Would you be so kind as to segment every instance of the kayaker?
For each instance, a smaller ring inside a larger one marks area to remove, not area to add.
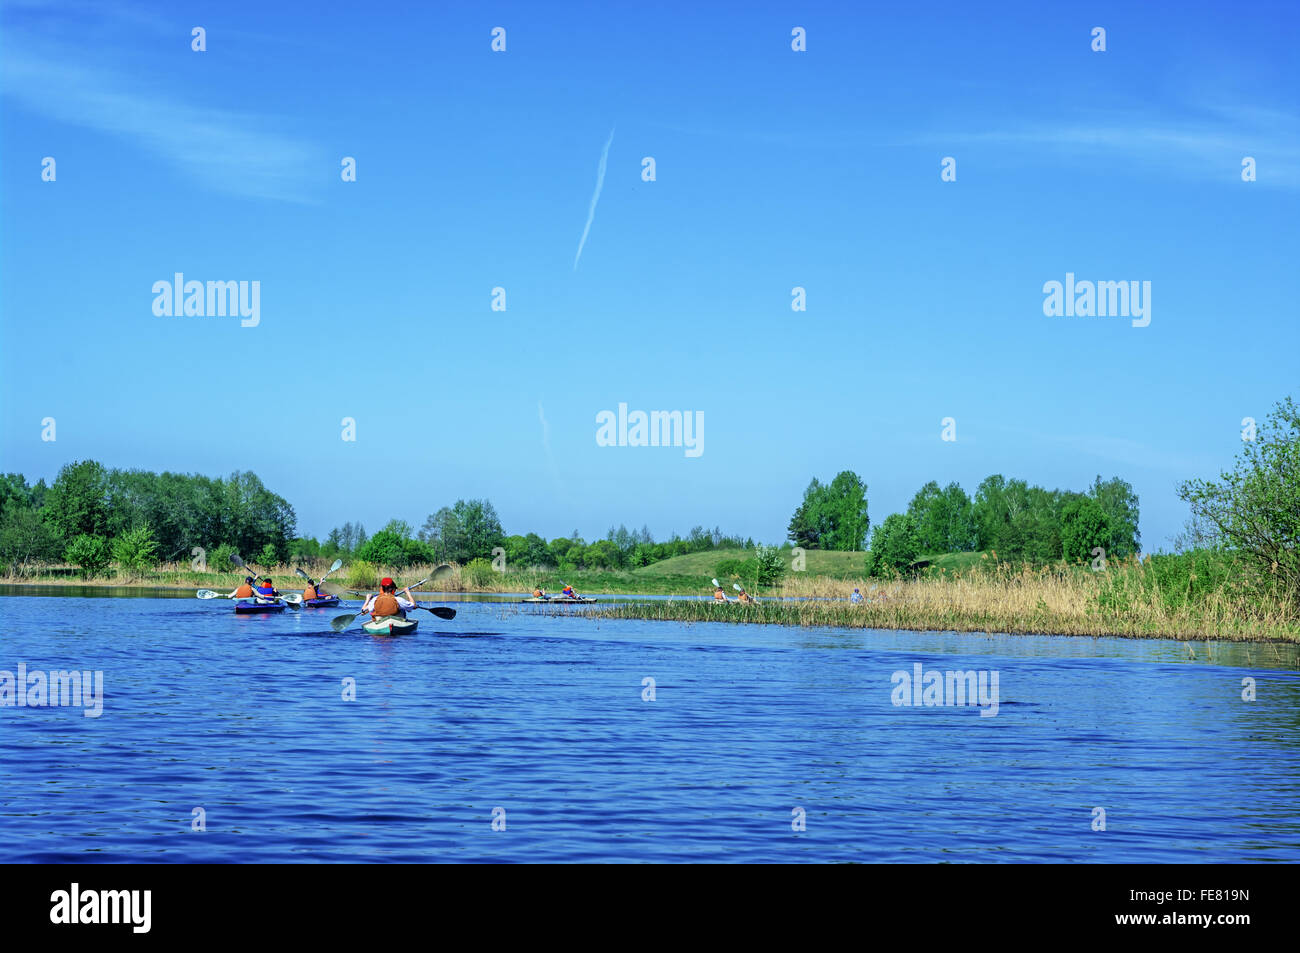
[[[403,591],[407,598],[398,597],[395,583],[390,577],[385,577],[381,582],[381,591],[378,595],[368,598],[362,608],[363,612],[369,611],[373,619],[377,619],[395,616],[404,619],[407,611],[413,611],[416,607],[414,601],[410,599],[409,586]]]
[[[254,594],[253,585],[255,578],[251,576],[247,576],[242,584],[233,591],[228,598],[239,599],[246,599],[253,598]]]
[[[318,585],[314,580],[308,578],[308,585],[303,593],[303,597],[304,601],[315,599],[326,599],[331,596],[321,588]]]
[[[724,590],[721,586],[716,586],[713,595],[713,599],[718,602],[730,602]]]
[[[271,579],[265,578],[257,585],[256,592],[259,601],[274,601],[279,598],[280,594],[274,587]]]
[[[854,604],[859,604],[863,602],[863,597],[859,589],[855,587],[849,601]]]
[[[743,604],[756,604],[757,600],[751,596],[746,591],[742,589],[738,598],[738,601]]]
[[[533,598],[540,599],[546,599],[545,590],[540,587],[535,587],[532,594]]]
[[[562,596],[569,599],[577,599],[578,597],[571,585],[566,584],[562,590]]]

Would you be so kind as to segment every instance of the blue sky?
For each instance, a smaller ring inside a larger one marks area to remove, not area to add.
[[[611,524],[648,525],[658,538],[701,524],[776,542],[810,478],[853,468],[868,482],[872,523],[901,508],[924,481],[958,481],[970,491],[991,472],[1067,489],[1119,474],[1139,491],[1145,548],[1165,546],[1186,518],[1175,485],[1231,464],[1245,416],[1260,419],[1300,381],[1300,310],[1295,292],[1300,152],[1293,4],[939,4],[898,11],[815,4],[714,5],[442,4],[330,13],[318,4],[119,4],[17,2],[0,6],[0,467],[50,479],[69,460],[215,474],[250,468],[296,506],[301,531],[321,536],[345,520],[413,522],[460,497],[490,497],[509,532],[599,535]],[[260,281],[260,325],[245,329],[235,317],[156,317],[152,285],[180,271],[189,279]],[[705,451],[596,445],[596,414],[618,408],[703,412]],[[1082,279],[1151,281],[1151,321],[1043,315],[1044,282]],[[580,260],[574,265],[607,141],[607,169]],[[957,159],[957,182],[940,181],[942,157]],[[340,180],[342,157],[357,159],[357,182]],[[1241,181],[1242,157],[1256,158],[1258,181]],[[806,28],[807,52],[791,51],[792,28]],[[940,440],[942,418],[956,418],[957,441]],[[807,312],[791,311],[793,287],[806,288]],[[191,51],[192,27],[206,29],[206,52]],[[1094,26],[1106,28],[1106,53],[1091,51]],[[642,157],[655,157],[657,181],[641,180]],[[56,418],[57,440],[41,441],[42,418]],[[57,181],[41,181],[44,156],[56,158]],[[506,53],[489,49],[496,26],[506,28]],[[490,310],[496,286],[506,288],[507,311]],[[356,419],[356,441],[341,440],[343,417]]]

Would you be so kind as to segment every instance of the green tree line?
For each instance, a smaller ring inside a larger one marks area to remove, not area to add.
[[[1099,476],[1086,492],[1051,490],[994,474],[980,483],[973,498],[955,481],[943,487],[933,480],[916,492],[905,513],[892,514],[872,530],[868,573],[883,574],[904,571],[924,555],[985,550],[995,551],[1002,560],[1040,564],[1063,559],[1073,561],[1089,558],[1098,547],[1110,558],[1122,558],[1140,550],[1138,499],[1130,484],[1117,477],[1104,481]],[[842,471],[826,484],[814,477],[787,526],[789,542],[806,549],[862,550],[871,529],[866,483],[853,471]]]
[[[467,565],[503,558],[507,567],[552,568],[567,571],[578,569],[627,569],[641,567],[674,556],[721,548],[754,548],[753,540],[724,534],[720,528],[695,527],[684,537],[675,534],[666,541],[656,542],[647,526],[636,532],[623,525],[611,527],[604,538],[588,542],[577,532],[549,540],[535,533],[507,534],[492,503],[486,499],[459,500],[429,515],[417,533],[409,523],[394,519],[370,537],[361,524],[346,523],[332,530],[322,543],[310,538],[296,540],[290,548],[300,557],[329,559],[347,555],[379,565],[401,567],[412,564],[452,562]]]
[[[955,481],[942,488],[935,481],[925,484],[913,497],[904,513],[891,514],[873,531],[867,563],[868,574],[886,576],[904,573],[922,557],[955,552],[990,551],[1003,561],[1041,565],[1058,561],[1080,562],[1094,558],[1100,551],[1107,559],[1127,557],[1140,551],[1139,500],[1131,485],[1117,476],[1105,481],[1098,475],[1088,491],[1050,490],[998,474],[983,479],[972,498]]]
[[[0,476],[0,562],[9,572],[65,560],[95,573],[115,562],[129,571],[142,571],[157,563],[207,557],[219,550],[234,551],[265,562],[278,562],[288,555],[296,526],[295,512],[284,498],[268,490],[253,472],[236,472],[225,478],[139,470],[108,469],[93,459],[64,465],[53,483],[30,485],[20,473]]]

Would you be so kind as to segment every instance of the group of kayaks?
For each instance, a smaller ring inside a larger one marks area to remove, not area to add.
[[[308,582],[312,596],[308,599],[297,593],[280,593],[272,587],[269,578],[265,582],[266,593],[254,591],[250,598],[237,592],[224,597],[234,599],[234,614],[244,616],[262,616],[282,613],[287,609],[320,608],[324,609],[341,607],[342,603],[339,596],[321,591],[321,585],[329,575],[341,568],[342,560],[336,560],[319,584],[300,569],[294,571]],[[390,636],[411,634],[417,630],[418,621],[398,616],[385,616],[361,621],[361,626],[367,634]],[[336,618],[330,625],[337,630],[363,615],[359,612],[353,615]],[[197,594],[200,599],[224,598],[222,594],[201,588]],[[433,608],[428,611],[454,618],[454,610]],[[230,557],[238,568],[252,572],[236,554]],[[384,579],[386,584],[392,580]]]
[[[556,596],[552,596],[547,593],[546,589],[539,586],[534,589],[530,597],[522,598],[521,603],[543,604],[589,604],[597,602],[596,598],[580,596],[575,592],[572,586],[566,584],[560,594]]]
[[[534,596],[520,599],[521,603],[543,604],[591,604],[598,601],[595,597],[578,596],[570,598],[568,597],[561,597]]]
[[[285,602],[278,600],[261,602],[253,600],[240,600],[235,603],[234,609],[237,614],[264,614],[284,611],[288,607]],[[302,608],[332,608],[340,605],[340,598],[334,594],[328,596],[302,600],[297,604]]]

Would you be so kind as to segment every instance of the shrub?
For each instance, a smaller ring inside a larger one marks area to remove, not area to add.
[[[914,518],[906,514],[891,514],[872,532],[871,549],[867,556],[866,569],[868,575],[883,578],[893,578],[911,571],[910,567],[920,556],[920,541]]]
[[[768,586],[775,585],[784,575],[786,570],[785,561],[780,550],[775,547],[759,546],[756,551],[754,559],[757,585]]]
[[[354,560],[348,568],[347,588],[359,590],[371,590],[376,588],[379,577],[375,566],[364,560]]]
[[[63,550],[63,544],[56,530],[44,520],[36,510],[26,506],[11,505],[5,511],[0,521],[0,564],[8,572],[24,575],[31,566],[56,559]]]
[[[733,558],[726,558],[716,563],[715,573],[718,577],[727,578],[743,578],[747,575],[753,576],[753,561]]]
[[[64,557],[66,561],[79,567],[81,576],[86,577],[100,575],[110,564],[113,557],[109,541],[100,536],[84,533],[77,536],[68,547]]]
[[[229,557],[233,554],[237,554],[237,548],[227,543],[222,543],[210,550],[206,556],[208,571],[221,573],[239,571]]]
[[[491,586],[496,575],[489,560],[481,558],[475,558],[462,568],[461,574],[463,580],[471,586],[477,588],[487,588]]]
[[[1262,571],[1274,576],[1293,593],[1300,593],[1300,407],[1289,397],[1278,403],[1253,440],[1243,440],[1234,471],[1222,473],[1217,481],[1193,480],[1179,486],[1179,497],[1190,504],[1193,519],[1208,527],[1216,539],[1256,561]]]
[[[119,566],[132,575],[139,575],[156,565],[156,553],[157,545],[150,528],[147,524],[140,524],[117,537],[112,544],[112,556]]]

